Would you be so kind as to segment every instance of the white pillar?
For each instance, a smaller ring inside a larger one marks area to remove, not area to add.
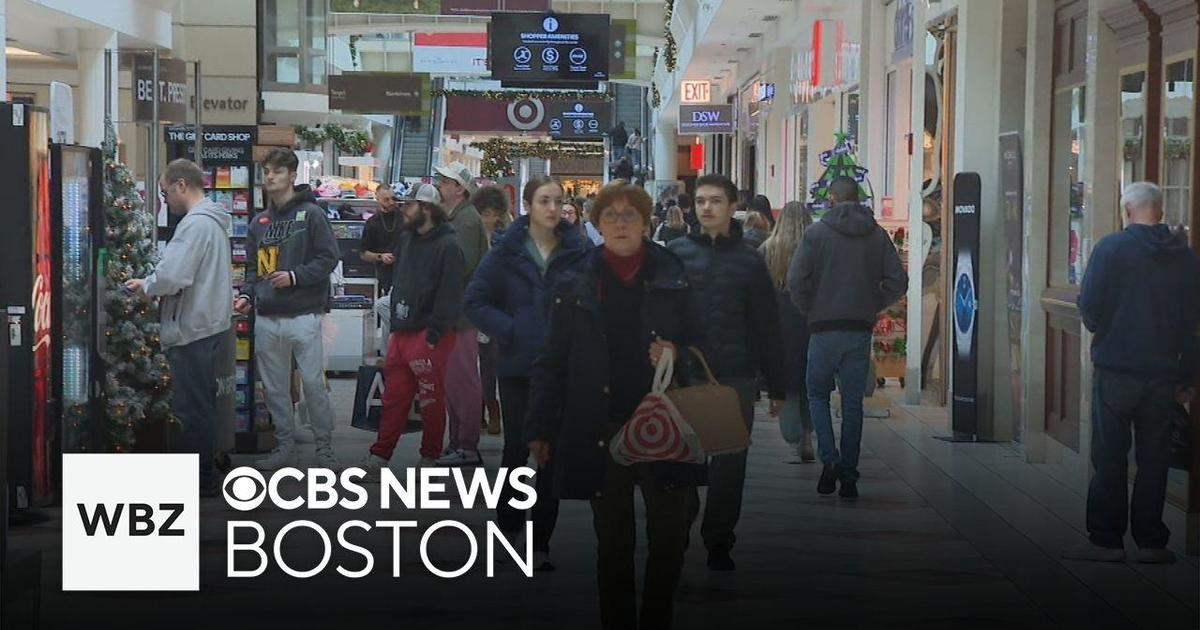
[[[99,147],[105,138],[104,121],[105,99],[109,99],[113,120],[118,119],[118,63],[116,57],[118,42],[116,32],[105,29],[79,29],[79,50],[78,54],[79,84],[76,100],[76,119],[78,123],[77,143],[88,146]],[[105,94],[105,50],[111,50],[113,55],[109,85],[109,94]]]
[[[916,1],[912,3],[913,9],[913,44],[911,86],[911,114],[910,121],[914,147],[910,160],[908,204],[909,208],[909,234],[914,236],[910,241],[907,261],[910,278],[907,296],[907,320],[910,324],[907,329],[906,342],[906,376],[905,399],[907,404],[920,405],[922,388],[921,369],[924,339],[921,323],[923,319],[922,308],[923,291],[920,281],[912,281],[912,274],[923,267],[922,250],[915,238],[923,233],[923,198],[921,193],[923,184],[924,158],[922,141],[924,125],[925,82],[926,62],[926,2]]]
[[[673,122],[669,124],[660,118],[655,129],[654,163],[655,169],[654,180],[673,181],[677,179],[677,163],[676,126]]]
[[[1049,170],[1052,91],[1044,87],[1053,85],[1053,69],[1055,13],[1054,3],[1030,1],[1028,7],[1026,58],[1027,57],[1023,162],[1024,221],[1023,264],[1022,345],[1021,349],[1023,421],[1022,441],[1027,462],[1046,463],[1047,457],[1045,426],[1046,314],[1041,303],[1041,297],[1046,285],[1048,258],[1048,236],[1050,176]]]
[[[1099,0],[1090,0],[1087,20],[1086,89],[1085,118],[1089,123],[1084,130],[1084,148],[1080,167],[1088,208],[1083,218],[1083,233],[1081,253],[1085,265],[1095,243],[1106,235],[1122,229],[1118,224],[1119,192],[1114,182],[1121,182],[1120,117],[1118,105],[1121,101],[1119,74],[1112,70],[1120,66],[1116,53],[1117,35],[1101,17],[1102,10],[1113,3]],[[1080,395],[1079,418],[1080,422],[1079,453],[1083,479],[1090,479],[1091,414],[1093,373],[1090,351],[1093,334],[1080,325]]]
[[[977,380],[978,435],[1002,441],[1011,440],[1014,434],[1010,419],[1011,400],[1005,393],[1008,380],[1006,270],[1002,253],[1005,249],[1003,208],[999,191],[999,149],[1000,103],[996,91],[1002,83],[1000,59],[1003,2],[977,2],[960,4],[955,95],[954,173],[973,172],[980,174],[981,191],[978,215],[980,229],[979,256]]]
[[[861,0],[861,9],[860,90],[860,112],[858,150],[863,166],[869,169],[870,176],[881,197],[886,176],[884,172],[886,145],[890,140],[885,138],[887,105],[886,92],[886,81],[888,53],[884,44],[886,40],[884,27],[886,20],[886,7],[878,0]]]
[[[6,57],[0,57],[0,102],[4,102],[8,101],[7,79],[7,66]],[[7,35],[7,22],[6,18],[7,12],[6,0],[0,0],[0,34]]]

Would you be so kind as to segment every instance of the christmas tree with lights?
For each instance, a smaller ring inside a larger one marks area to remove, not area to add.
[[[159,343],[159,322],[157,309],[151,302],[128,294],[123,289],[124,282],[133,278],[144,278],[153,272],[158,259],[154,241],[154,216],[145,206],[130,172],[117,158],[117,142],[109,125],[103,149],[104,167],[104,202],[106,210],[106,245],[108,252],[105,276],[103,304],[107,315],[105,350],[102,355],[105,366],[105,393],[106,451],[111,452],[128,452],[133,448],[135,426],[145,423],[167,423],[173,420],[170,408],[170,369]]]
[[[855,158],[856,146],[855,141],[847,133],[839,132],[835,135],[835,147],[820,154],[821,164],[826,168],[821,176],[810,188],[810,194],[812,201],[808,206],[817,216],[831,208],[833,204],[830,194],[830,186],[836,178],[844,176],[854,179],[859,183],[859,196],[861,202],[868,203],[872,196],[866,185],[868,170],[857,165]]]

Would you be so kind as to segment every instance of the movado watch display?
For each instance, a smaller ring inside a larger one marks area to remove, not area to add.
[[[953,293],[954,323],[956,346],[959,357],[965,359],[971,355],[974,328],[976,323],[977,305],[977,297],[972,259],[968,251],[963,250],[958,253]]]

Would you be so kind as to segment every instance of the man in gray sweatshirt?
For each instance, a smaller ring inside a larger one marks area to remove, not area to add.
[[[896,248],[885,230],[877,223],[870,208],[859,202],[859,184],[851,177],[837,177],[829,187],[835,206],[805,232],[789,267],[788,286],[795,306],[807,316],[810,333],[806,381],[812,418],[823,468],[817,492],[830,495],[841,481],[840,497],[857,498],[858,462],[863,420],[863,402],[871,361],[872,333],[878,313],[904,296],[909,282]],[[842,409],[841,451],[834,440],[829,402],[837,376]]]
[[[246,248],[247,264],[246,283],[234,306],[239,313],[257,312],[254,331],[256,364],[266,392],[267,406],[274,425],[277,446],[270,455],[255,464],[266,471],[295,466],[298,459],[294,447],[294,413],[291,394],[291,376],[293,360],[301,380],[316,445],[316,461],[321,468],[340,469],[332,448],[333,412],[325,382],[321,319],[329,303],[330,275],[340,258],[335,237],[323,210],[317,204],[308,185],[295,186],[299,159],[291,149],[273,148],[264,159],[264,191],[269,200],[269,208],[254,217],[249,226]]]
[[[229,241],[231,218],[221,207],[205,198],[202,171],[191,161],[178,159],[168,164],[158,184],[170,212],[184,215],[153,273],[144,279],[131,279],[125,283],[126,289],[140,295],[160,298],[160,343],[167,356],[172,376],[172,411],[182,424],[182,451],[199,454],[199,479],[201,496],[217,496],[220,482],[214,470],[214,445],[213,424],[217,395],[217,371],[214,362],[219,347],[231,328],[232,302],[231,256]]]

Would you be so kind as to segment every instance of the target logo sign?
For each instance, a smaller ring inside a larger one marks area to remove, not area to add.
[[[507,109],[508,120],[515,129],[522,131],[528,131],[536,129],[543,123],[545,116],[545,109],[543,104],[539,99],[525,98],[508,104]]]

